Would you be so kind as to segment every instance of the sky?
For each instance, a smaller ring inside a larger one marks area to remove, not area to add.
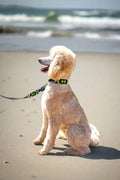
[[[34,7],[43,8],[69,8],[86,9],[107,9],[116,10],[120,10],[120,0],[0,0],[0,5],[18,5]]]

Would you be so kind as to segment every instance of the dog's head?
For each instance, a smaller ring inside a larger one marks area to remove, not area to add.
[[[64,79],[69,79],[70,76],[74,68],[75,64],[75,55],[76,57],[75,53],[74,53],[69,49],[64,46],[55,46],[51,48],[49,52],[49,56],[48,57],[40,58],[39,57],[39,62],[47,67],[42,68],[41,71],[44,72],[48,72],[48,76],[53,79],[55,80]]]

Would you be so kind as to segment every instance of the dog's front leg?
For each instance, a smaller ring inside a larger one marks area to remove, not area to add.
[[[33,142],[35,145],[42,144],[42,143],[44,140],[46,136],[48,125],[48,119],[45,109],[43,111],[43,122],[41,130],[39,135],[38,136]]]
[[[38,152],[38,154],[43,155],[44,155],[48,154],[54,145],[56,137],[58,133],[60,126],[60,124],[58,123],[50,123],[47,131],[47,134],[43,148],[43,149]]]

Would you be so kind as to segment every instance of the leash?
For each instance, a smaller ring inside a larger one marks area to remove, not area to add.
[[[30,98],[36,95],[45,90],[45,89],[47,85],[46,83],[45,85],[41,87],[41,88],[34,91],[27,95],[27,96],[19,98],[13,97],[9,97],[2,95],[0,95],[0,97],[1,97],[12,100],[18,100],[23,99]]]
[[[1,97],[12,100],[18,100],[23,99],[30,98],[36,95],[45,90],[45,89],[47,85],[46,83],[45,85],[41,87],[41,88],[34,91],[27,95],[27,96],[19,98],[13,97],[9,97],[2,95],[0,95],[0,97]],[[65,79],[61,79],[57,81],[56,81],[52,79],[47,80],[50,82],[53,82],[55,84],[67,84],[68,82],[69,81]]]

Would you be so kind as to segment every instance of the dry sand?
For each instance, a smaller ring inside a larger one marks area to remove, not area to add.
[[[120,180],[120,54],[85,54],[81,53],[77,55],[77,61],[75,70],[73,73],[69,82],[71,85],[79,100],[80,104],[82,104],[87,115],[89,122],[93,123],[98,128],[101,133],[101,146],[92,149],[92,153],[83,157],[77,156],[64,156],[62,151],[67,145],[67,141],[57,139],[55,146],[49,155],[45,156],[38,156],[37,151],[43,147],[41,146],[36,146],[32,144],[33,139],[37,137],[42,123],[42,117],[40,100],[41,100],[42,93],[31,99],[13,101],[2,98],[0,98],[0,180],[30,180],[32,179],[51,180],[55,179],[60,180],[75,180],[79,179],[83,180],[91,180],[95,179],[100,180]],[[40,67],[41,67],[37,61],[38,57],[49,55],[46,53],[22,52],[0,52],[0,94],[6,95],[6,96],[21,97],[26,95],[33,90],[38,89],[46,83],[48,79],[47,75],[40,73]]]

